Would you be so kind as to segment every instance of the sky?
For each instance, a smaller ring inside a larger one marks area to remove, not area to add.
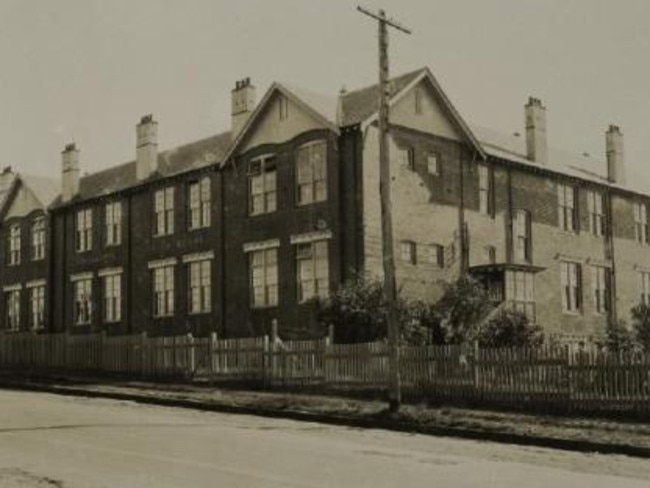
[[[89,173],[135,158],[135,126],[140,117],[151,112],[158,121],[160,149],[169,148],[230,129],[230,92],[237,79],[250,77],[260,97],[274,80],[335,96],[343,85],[350,91],[377,81],[377,25],[356,10],[357,2],[341,0],[0,0],[0,164],[24,173],[57,177],[60,172],[60,152],[72,140],[81,148],[82,170]],[[391,75],[428,65],[466,122],[509,133],[524,131],[523,106],[530,95],[540,98],[547,107],[549,145],[605,159],[604,132],[610,123],[618,124],[624,133],[628,180],[633,187],[650,190],[650,0],[362,0],[360,5],[372,9],[381,8],[414,31],[410,36],[393,31],[390,35]]]

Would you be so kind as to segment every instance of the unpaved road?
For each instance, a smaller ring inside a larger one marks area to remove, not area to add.
[[[39,393],[0,391],[0,487],[74,488],[79,487],[244,487],[248,488],[301,487],[408,487],[555,488],[570,487],[609,488],[650,486],[650,460],[588,454],[371,430],[354,429],[291,421],[201,412],[106,400],[75,398]]]

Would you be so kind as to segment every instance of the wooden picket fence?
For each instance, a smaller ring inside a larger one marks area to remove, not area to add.
[[[306,341],[284,341],[266,336],[249,338],[219,339],[214,335],[198,338],[188,335],[169,337],[149,337],[145,334],[127,336],[48,334],[0,334],[0,369],[50,373],[113,373],[131,377],[205,379],[213,381],[236,381],[268,387],[311,387],[324,390],[367,391],[384,392],[388,379],[388,348],[385,342],[350,344],[332,344],[329,338]],[[482,349],[475,345],[422,345],[400,347],[399,363],[402,388],[406,399],[454,401],[554,408],[568,410],[650,412],[650,354],[637,352],[614,353],[565,345],[552,347]]]

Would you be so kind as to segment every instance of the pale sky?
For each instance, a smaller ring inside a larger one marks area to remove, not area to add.
[[[356,10],[357,1],[341,0],[0,0],[0,165],[10,165],[24,173],[57,176],[60,170],[60,153],[66,143],[74,141],[80,146],[83,170],[91,172],[135,158],[135,125],[140,117],[151,112],[159,122],[160,148],[165,149],[229,129],[230,91],[238,78],[250,77],[260,97],[272,81],[282,81],[334,96],[344,84],[349,90],[376,82],[377,74],[376,25]],[[523,132],[523,106],[530,94],[542,99],[547,107],[549,144],[581,154],[585,151],[604,160],[604,132],[610,122],[620,125],[625,135],[628,178],[636,187],[650,187],[650,0],[369,0],[360,3],[369,8],[382,7],[413,30],[412,36],[391,32],[390,47],[392,75],[428,65],[467,122],[509,133]]]

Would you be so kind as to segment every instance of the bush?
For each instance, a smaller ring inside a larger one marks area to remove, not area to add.
[[[327,298],[316,300],[317,306],[317,318],[321,324],[334,324],[335,341],[345,343],[369,342],[385,338],[387,334],[387,303],[384,296],[382,283],[377,280],[368,280],[361,277],[356,277],[346,283]],[[398,294],[396,305],[398,323],[404,335],[418,335],[418,328],[413,321],[413,314],[409,309],[408,303]]]
[[[626,325],[623,321],[608,321],[606,328],[606,331],[604,345],[608,351],[615,352],[622,351],[626,352],[635,350],[638,346],[635,335]]]
[[[456,344],[470,341],[476,336],[480,323],[492,307],[485,287],[480,282],[467,275],[459,278],[456,282],[444,285],[445,289],[442,298],[431,309],[426,317],[427,327],[431,330],[432,336],[438,340],[443,339],[439,342]]]
[[[526,314],[518,311],[504,310],[487,322],[478,333],[477,339],[482,347],[512,347],[535,346],[540,345],[543,339],[542,330],[540,326],[531,322]]]
[[[632,323],[634,333],[636,341],[647,351],[650,351],[650,306],[642,303],[631,309]]]

